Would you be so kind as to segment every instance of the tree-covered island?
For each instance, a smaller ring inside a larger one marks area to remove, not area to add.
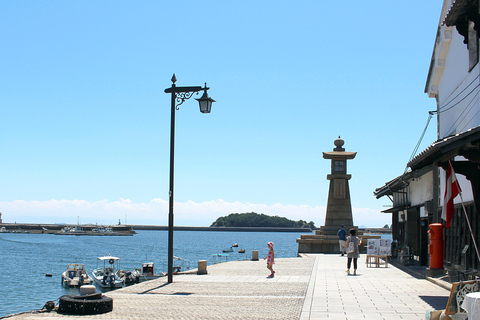
[[[219,217],[216,221],[212,223],[210,227],[264,227],[299,228],[306,228],[315,229],[314,221],[307,222],[303,220],[294,221],[284,217],[274,216],[270,216],[263,214],[258,214],[254,212],[249,212],[247,213],[232,213],[227,216]]]

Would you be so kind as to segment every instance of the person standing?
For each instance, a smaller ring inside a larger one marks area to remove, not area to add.
[[[339,237],[339,244],[340,248],[341,256],[344,256],[345,251],[346,247],[346,241],[347,233],[345,229],[345,225],[342,225],[340,230],[336,233]]]
[[[353,264],[354,268],[353,275],[356,275],[357,265],[357,260],[360,256],[359,251],[359,245],[361,245],[362,241],[362,239],[358,238],[356,235],[356,230],[352,228],[349,232],[350,236],[347,239],[346,247],[347,249],[347,269],[346,271],[349,276],[350,274],[350,269],[352,261],[353,259]],[[351,242],[353,245],[353,251],[349,252],[349,246]]]
[[[268,255],[263,259],[265,260],[266,258],[267,262],[267,267],[271,272],[271,274],[266,278],[273,278],[275,273],[274,269],[273,271],[274,257],[274,251],[273,246],[274,246],[273,242],[268,242],[267,246],[269,250]]]

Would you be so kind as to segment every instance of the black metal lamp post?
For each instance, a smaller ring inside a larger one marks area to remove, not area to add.
[[[205,87],[198,86],[186,87],[178,87],[174,84],[177,80],[175,74],[173,74],[172,80],[172,87],[165,89],[165,93],[171,93],[171,125],[170,148],[170,165],[169,210],[168,241],[168,283],[173,283],[173,239],[174,217],[173,209],[174,203],[174,152],[175,130],[175,111],[180,109],[178,107],[191,97],[194,93],[198,93],[199,91],[204,90],[204,93],[202,97],[196,100],[199,102],[200,112],[205,113],[210,113],[212,104],[212,103],[216,101],[210,98],[207,93],[208,88],[205,82]]]

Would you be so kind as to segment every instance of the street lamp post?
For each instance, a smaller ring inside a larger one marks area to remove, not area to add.
[[[210,113],[212,104],[212,103],[216,101],[210,98],[207,93],[208,88],[205,82],[205,87],[198,86],[184,87],[178,87],[174,84],[177,80],[174,73],[171,80],[172,82],[172,87],[165,89],[165,93],[171,93],[171,124],[170,147],[170,171],[169,194],[169,211],[168,234],[168,283],[173,283],[173,239],[174,217],[174,153],[175,131],[175,111],[178,110],[180,105],[191,97],[194,93],[198,94],[199,91],[204,90],[204,93],[201,98],[195,100],[199,101],[200,112],[205,113]]]

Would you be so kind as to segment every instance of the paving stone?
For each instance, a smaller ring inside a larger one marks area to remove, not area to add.
[[[268,272],[264,261],[236,261],[208,266],[206,275],[196,275],[193,271],[188,274],[174,275],[174,283],[168,284],[164,278],[145,282],[110,292],[106,294],[114,299],[114,309],[110,313],[92,316],[61,315],[55,312],[25,313],[14,315],[8,320],[57,320],[62,317],[70,320],[111,319],[109,320],[192,319],[299,319],[303,320],[318,319],[389,319],[424,319],[426,311],[435,308],[432,304],[441,304],[433,298],[448,299],[449,291],[426,280],[418,279],[391,265],[387,268],[367,268],[359,261],[359,273],[355,276],[345,274],[345,259],[337,255],[317,254],[309,254],[299,258],[277,259],[275,264],[276,276],[272,279],[267,279]]]

